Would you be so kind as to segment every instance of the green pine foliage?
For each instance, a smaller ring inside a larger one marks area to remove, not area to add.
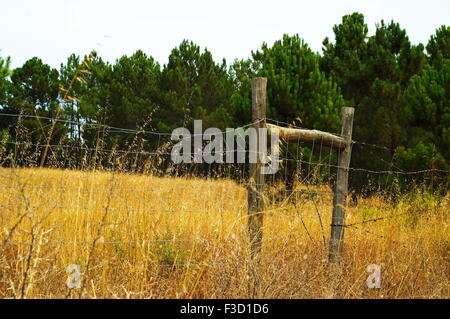
[[[319,69],[319,61],[320,57],[311,50],[298,35],[292,36],[284,35],[282,40],[276,41],[270,49],[265,43],[260,50],[253,53],[253,58],[260,63],[261,68],[257,74],[268,78],[268,116],[274,119],[290,123],[296,122],[300,125],[307,127],[337,132],[339,127],[339,118],[340,108],[344,105],[344,101],[336,84],[327,78],[324,72]]]
[[[82,123],[169,133],[176,127],[192,128],[194,119],[202,119],[204,127],[237,127],[251,122],[251,78],[259,76],[268,78],[267,117],[285,123],[332,132],[339,132],[339,114],[342,106],[352,106],[356,108],[353,135],[354,140],[381,146],[385,149],[368,151],[355,145],[350,166],[376,170],[398,169],[403,170],[449,169],[450,128],[450,26],[440,26],[425,45],[411,43],[406,32],[398,23],[380,21],[373,35],[369,35],[363,14],[353,13],[343,17],[341,23],[333,27],[334,39],[325,38],[321,54],[312,51],[299,35],[285,35],[271,45],[265,43],[247,59],[235,61],[228,66],[225,60],[216,63],[211,52],[186,39],[170,53],[167,65],[159,65],[150,54],[139,50],[130,56],[122,56],[113,63],[106,62],[94,52],[82,58],[74,54],[56,71],[36,56],[15,69],[10,71],[10,57],[0,58],[0,112],[63,119],[70,121],[57,123],[51,143],[77,143],[95,148],[100,138],[102,147],[124,149],[131,143],[126,134],[108,134],[99,125],[86,130]],[[38,144],[44,142],[53,121],[26,117],[21,120],[21,127],[31,135],[30,142]],[[19,141],[22,136],[14,130],[17,118],[0,116],[0,138]],[[367,185],[367,176],[354,173],[349,185]],[[141,146],[151,150],[158,146],[158,141],[146,139]]]

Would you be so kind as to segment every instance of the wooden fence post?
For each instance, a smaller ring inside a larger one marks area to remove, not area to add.
[[[248,192],[248,226],[250,238],[250,255],[252,259],[261,253],[262,241],[263,214],[261,213],[263,210],[263,203],[262,192],[264,184],[264,176],[261,172],[262,163],[260,154],[260,128],[265,128],[266,106],[266,96],[267,78],[254,78],[252,81],[252,118],[253,126],[256,130],[257,134],[257,144],[256,148],[257,152],[256,163],[249,163],[250,176]]]
[[[344,228],[346,199],[348,188],[348,177],[352,145],[352,132],[354,112],[354,108],[348,107],[343,107],[341,110],[341,134],[347,143],[345,148],[340,153],[338,161],[337,178],[334,192],[331,231],[329,254],[329,261],[332,263],[341,263],[344,240]]]

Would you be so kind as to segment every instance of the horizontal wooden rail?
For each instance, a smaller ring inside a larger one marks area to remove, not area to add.
[[[330,133],[324,132],[317,130],[297,129],[291,128],[287,128],[271,124],[265,123],[269,134],[272,132],[277,131],[279,135],[279,137],[284,139],[287,141],[296,142],[313,143],[331,147],[339,149],[345,149],[348,143],[345,139]]]

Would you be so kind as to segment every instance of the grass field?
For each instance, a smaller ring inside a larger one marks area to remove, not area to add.
[[[268,200],[265,215],[263,249],[259,266],[249,261],[247,226],[247,190],[230,180],[209,180],[166,177],[162,178],[118,173],[39,169],[0,169],[1,252],[0,257],[0,298],[303,298],[450,298],[449,274],[449,201],[418,192],[404,196],[394,205],[384,200],[380,195],[358,200],[358,205],[347,209],[346,223],[355,225],[345,229],[344,261],[341,268],[330,266],[326,260],[333,199],[327,195],[313,197],[305,195],[274,203]],[[371,263],[381,266],[381,289],[367,289],[366,280],[370,273],[365,270]],[[75,274],[65,271],[72,263],[80,267],[81,288],[68,289],[67,278]]]

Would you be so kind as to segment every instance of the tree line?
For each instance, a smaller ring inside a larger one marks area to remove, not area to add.
[[[369,37],[363,14],[355,13],[343,17],[341,23],[333,27],[335,40],[324,39],[321,53],[313,52],[299,35],[285,35],[271,46],[265,43],[247,59],[235,60],[230,66],[224,61],[217,63],[210,52],[187,40],[171,51],[167,64],[161,66],[153,57],[140,50],[129,56],[122,56],[111,65],[94,52],[82,57],[72,54],[58,70],[51,67],[37,57],[28,60],[20,67],[10,70],[10,58],[0,58],[0,113],[5,114],[23,114],[22,125],[31,136],[31,141],[36,144],[55,144],[81,142],[95,148],[100,133],[99,128],[83,129],[83,124],[93,123],[134,130],[138,128],[150,131],[170,133],[176,127],[192,127],[194,119],[203,119],[203,127],[217,127],[222,129],[248,124],[251,119],[251,78],[258,76],[268,77],[267,117],[291,125],[334,132],[339,132],[339,113],[342,106],[355,106],[353,140],[379,146],[379,148],[355,144],[351,166],[375,170],[395,169],[408,171],[434,169],[448,170],[450,153],[450,26],[440,26],[425,45],[411,43],[406,32],[398,23],[381,21],[376,27],[375,34]],[[22,133],[16,129],[17,117],[0,115],[0,142],[17,141]],[[124,148],[129,142],[124,135],[103,136],[104,147]],[[365,183],[364,175],[353,174],[353,184]],[[145,140],[147,148],[156,147],[158,142],[150,138]],[[301,147],[303,153],[311,152],[311,148]],[[55,123],[54,118],[67,120]]]

